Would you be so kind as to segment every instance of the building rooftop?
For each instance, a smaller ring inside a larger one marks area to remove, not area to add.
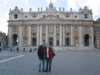
[[[95,21],[93,22],[95,23],[100,23],[100,18],[99,18]]]

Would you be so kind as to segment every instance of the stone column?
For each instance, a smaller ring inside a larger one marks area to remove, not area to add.
[[[93,30],[93,26],[91,26],[91,41],[90,39],[91,43],[90,46],[94,48],[94,35]]]
[[[30,47],[31,43],[31,24],[29,27],[29,37],[28,35],[29,39],[28,42],[30,43],[28,44]]]
[[[63,25],[63,46],[65,46],[65,25]]]
[[[54,46],[56,46],[56,25],[54,25]]]
[[[71,45],[75,45],[73,43],[73,25],[71,25]]]
[[[60,46],[62,46],[62,25],[60,25]]]
[[[37,46],[39,46],[39,34],[40,28],[39,30],[39,25],[37,25]]]
[[[82,25],[80,25],[79,28],[79,45],[82,46],[83,46],[83,42],[82,39],[83,35],[81,34],[83,34],[82,30],[83,32]]]
[[[9,32],[9,47],[12,47],[12,40],[11,39],[12,35],[11,34],[12,30],[11,26],[8,26]]]
[[[22,24],[19,28],[19,46],[22,47]]]
[[[42,43],[42,25],[40,25],[40,46]]]
[[[48,25],[46,25],[46,43],[48,43]]]

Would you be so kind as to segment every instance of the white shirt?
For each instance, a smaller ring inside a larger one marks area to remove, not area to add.
[[[28,48],[24,49],[27,50],[27,49]]]
[[[47,57],[49,57],[49,54],[48,56],[49,52],[49,48],[47,48]]]

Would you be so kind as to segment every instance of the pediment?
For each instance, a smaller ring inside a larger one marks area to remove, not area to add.
[[[40,18],[40,20],[62,20],[62,18],[56,16],[51,14],[48,15],[44,17]]]

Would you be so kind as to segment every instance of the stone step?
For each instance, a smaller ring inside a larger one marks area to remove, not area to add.
[[[95,50],[95,48],[89,47],[52,47],[54,51],[65,51],[78,50]],[[21,50],[24,50],[24,48],[27,48],[27,50],[30,50],[30,48],[33,50],[36,49],[38,49],[38,47],[18,47],[20,51]],[[16,47],[12,47],[12,50],[16,50],[18,48]],[[11,48],[7,48],[7,50],[11,50]]]

